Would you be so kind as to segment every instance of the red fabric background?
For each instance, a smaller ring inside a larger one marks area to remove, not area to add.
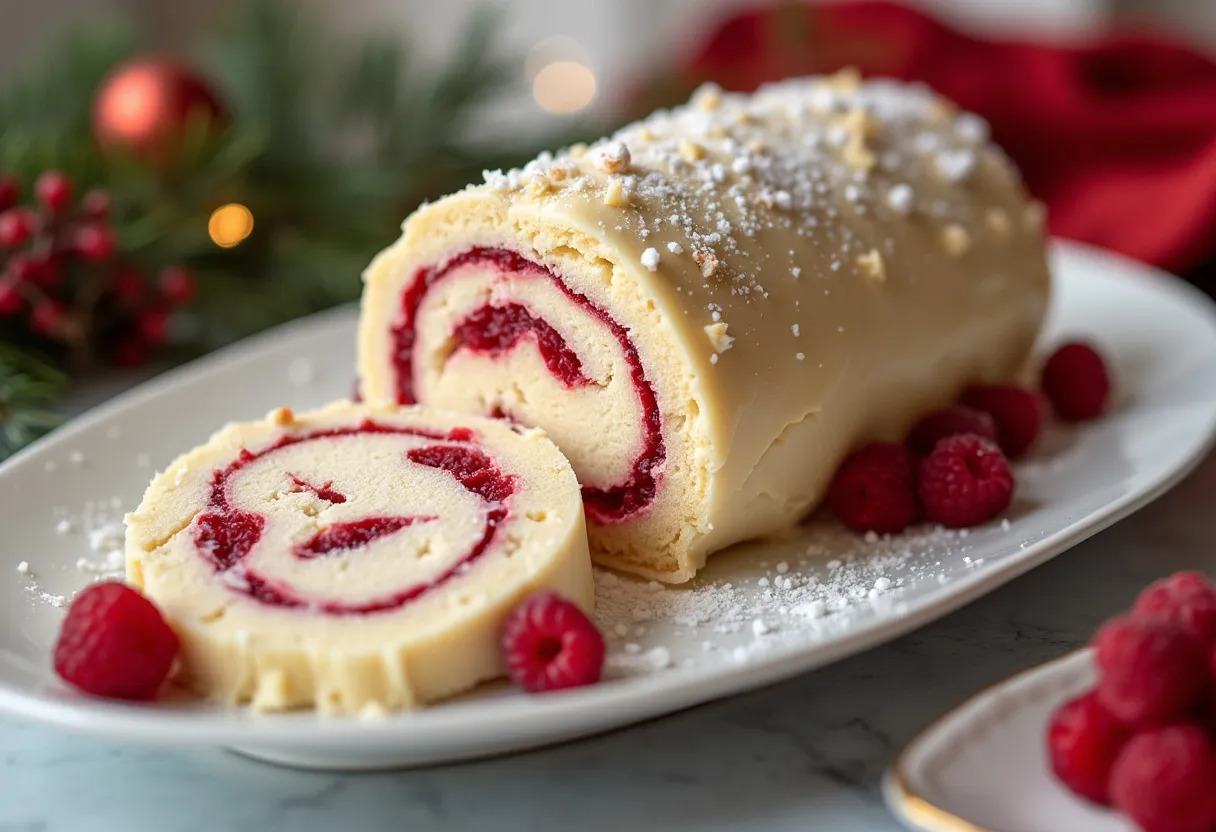
[[[991,122],[994,137],[1019,164],[1031,192],[1048,204],[1051,232],[1117,250],[1176,272],[1187,272],[1216,255],[1216,63],[1190,49],[1145,33],[1118,33],[1086,45],[1056,46],[981,40],[958,33],[915,11],[880,1],[831,5],[788,4],[745,12],[723,23],[684,66],[685,80],[714,80],[731,89],[750,89],[762,82],[856,65],[866,74],[920,80]]]

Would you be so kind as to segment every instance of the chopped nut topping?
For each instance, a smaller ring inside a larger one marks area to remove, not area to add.
[[[1004,209],[997,207],[990,207],[985,214],[985,223],[990,230],[1000,239],[1007,239],[1012,234],[1012,223],[1008,214]]]
[[[877,282],[882,283],[886,281],[885,262],[880,252],[876,249],[871,249],[870,251],[857,257],[856,263],[863,275]]]
[[[1026,207],[1023,217],[1023,228],[1027,231],[1035,232],[1040,230],[1043,226],[1046,215],[1046,207],[1042,202],[1036,201],[1031,201]]]
[[[735,339],[731,336],[727,334],[728,325],[724,322],[717,322],[705,326],[704,330],[715,353],[722,353],[730,349]]]
[[[956,223],[952,223],[945,226],[942,230],[942,243],[947,253],[952,257],[959,257],[963,255],[969,250],[971,243],[970,235],[964,227]]]
[[[710,83],[704,84],[695,91],[691,99],[691,103],[696,107],[703,110],[710,111],[717,109],[720,105],[722,100],[722,89],[718,85]]]
[[[719,266],[719,260],[713,252],[703,249],[698,249],[693,251],[693,260],[699,265],[703,277],[708,278],[715,274]]]
[[[614,177],[607,182],[603,199],[603,204],[613,207],[627,207],[630,203],[621,178]]]
[[[631,161],[631,154],[625,142],[616,142],[608,145],[600,152],[599,167],[609,173],[614,174],[624,173],[629,168]]]
[[[678,151],[680,156],[688,162],[695,162],[705,157],[705,148],[698,143],[685,139],[681,139],[679,145]]]

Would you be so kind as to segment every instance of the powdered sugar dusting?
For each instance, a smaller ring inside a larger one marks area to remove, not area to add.
[[[596,570],[597,621],[609,644],[608,676],[620,677],[651,673],[674,667],[706,667],[723,662],[747,662],[764,651],[828,639],[871,618],[902,613],[901,595],[913,586],[943,584],[976,561],[959,556],[969,543],[955,531],[927,527],[892,536],[857,536],[831,521],[817,521],[786,542],[748,545],[714,557],[701,577],[683,586],[662,586],[601,570]]]
[[[125,572],[125,529],[121,499],[116,497],[87,501],[79,512],[71,512],[64,507],[54,508],[52,521],[55,534],[66,538],[65,545],[78,547],[82,553],[74,562],[75,571],[86,575],[90,583],[103,580],[121,579]],[[62,577],[63,569],[40,568],[25,559],[17,565],[17,571],[24,579],[26,591],[36,602],[58,608],[64,607],[74,597],[74,593],[61,594],[47,590],[41,581],[50,578],[56,584]],[[69,579],[74,585],[78,580]]]

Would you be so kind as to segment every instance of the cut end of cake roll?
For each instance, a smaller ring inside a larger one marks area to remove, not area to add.
[[[569,464],[543,432],[486,419],[407,408],[341,403],[298,416],[285,407],[259,422],[230,425],[156,477],[137,510],[127,517],[127,579],[158,605],[182,640],[180,679],[187,686],[217,702],[273,710],[313,707],[332,714],[418,706],[453,695],[502,673],[498,639],[502,622],[519,601],[536,591],[551,590],[592,612],[594,596],[579,489]]]
[[[921,87],[888,81],[862,82],[846,74],[778,83],[747,96],[705,87],[685,107],[659,112],[596,144],[544,155],[520,170],[487,173],[485,182],[422,208],[407,220],[401,239],[377,258],[367,271],[358,345],[362,393],[368,400],[432,405],[541,426],[568,456],[581,484],[595,560],[668,583],[689,580],[717,548],[794,525],[820,501],[838,461],[864,440],[897,437],[920,416],[952,400],[968,382],[1008,378],[1023,362],[1042,320],[1049,288],[1041,209],[1028,199],[1009,160],[988,141],[986,124]]]

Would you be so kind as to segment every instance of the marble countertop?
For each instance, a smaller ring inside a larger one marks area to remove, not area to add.
[[[1211,521],[1211,495],[1216,492],[1216,456],[1212,456],[1176,489],[1141,512],[963,610],[895,642],[791,681],[589,740],[515,756],[424,770],[365,774],[310,773],[270,767],[222,751],[190,752],[107,743],[1,718],[0,832],[62,832],[82,830],[201,832],[373,830],[622,830],[791,832],[809,830],[884,832],[899,829],[879,796],[879,778],[898,750],[924,725],[981,687],[1080,645],[1100,622],[1127,605],[1143,583],[1180,568],[1197,568],[1216,573],[1216,524]]]

